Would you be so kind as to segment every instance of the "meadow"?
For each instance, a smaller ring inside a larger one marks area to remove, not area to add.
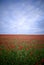
[[[38,36],[34,35],[0,35],[0,65],[44,65],[44,36],[36,35]]]

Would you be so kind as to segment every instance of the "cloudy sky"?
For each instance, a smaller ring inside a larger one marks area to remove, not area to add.
[[[0,0],[0,34],[44,34],[44,0]]]

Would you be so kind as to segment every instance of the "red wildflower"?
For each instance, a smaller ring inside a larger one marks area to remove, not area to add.
[[[44,62],[44,58],[43,57],[42,62]]]
[[[16,46],[13,44],[10,45],[11,48],[15,48]]]
[[[28,49],[30,48],[26,48],[26,51],[30,50]]]
[[[38,63],[34,64],[37,65],[38,65]]]
[[[32,47],[33,46],[30,46],[30,50]]]
[[[0,46],[2,43],[2,41],[0,41]]]
[[[1,48],[0,48],[1,51],[3,49]]]
[[[22,50],[23,48],[23,46],[19,46],[19,49]]]

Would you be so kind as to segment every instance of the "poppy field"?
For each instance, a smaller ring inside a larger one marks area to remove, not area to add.
[[[44,65],[44,35],[0,35],[0,65]]]

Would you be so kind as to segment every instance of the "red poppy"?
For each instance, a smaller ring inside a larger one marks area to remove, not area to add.
[[[31,49],[32,47],[33,46],[28,47]]]
[[[43,57],[42,62],[44,62],[44,58]]]
[[[37,65],[38,65],[38,63],[34,64]]]
[[[3,49],[1,48],[0,48],[1,51]]]
[[[8,45],[7,41],[5,44],[8,46]]]
[[[26,48],[26,51],[30,50],[28,49],[30,48]]]
[[[11,48],[15,48],[16,46],[13,44],[10,45]]]
[[[22,50],[23,48],[23,46],[19,46],[19,49]]]
[[[0,46],[2,43],[2,41],[0,41]]]

